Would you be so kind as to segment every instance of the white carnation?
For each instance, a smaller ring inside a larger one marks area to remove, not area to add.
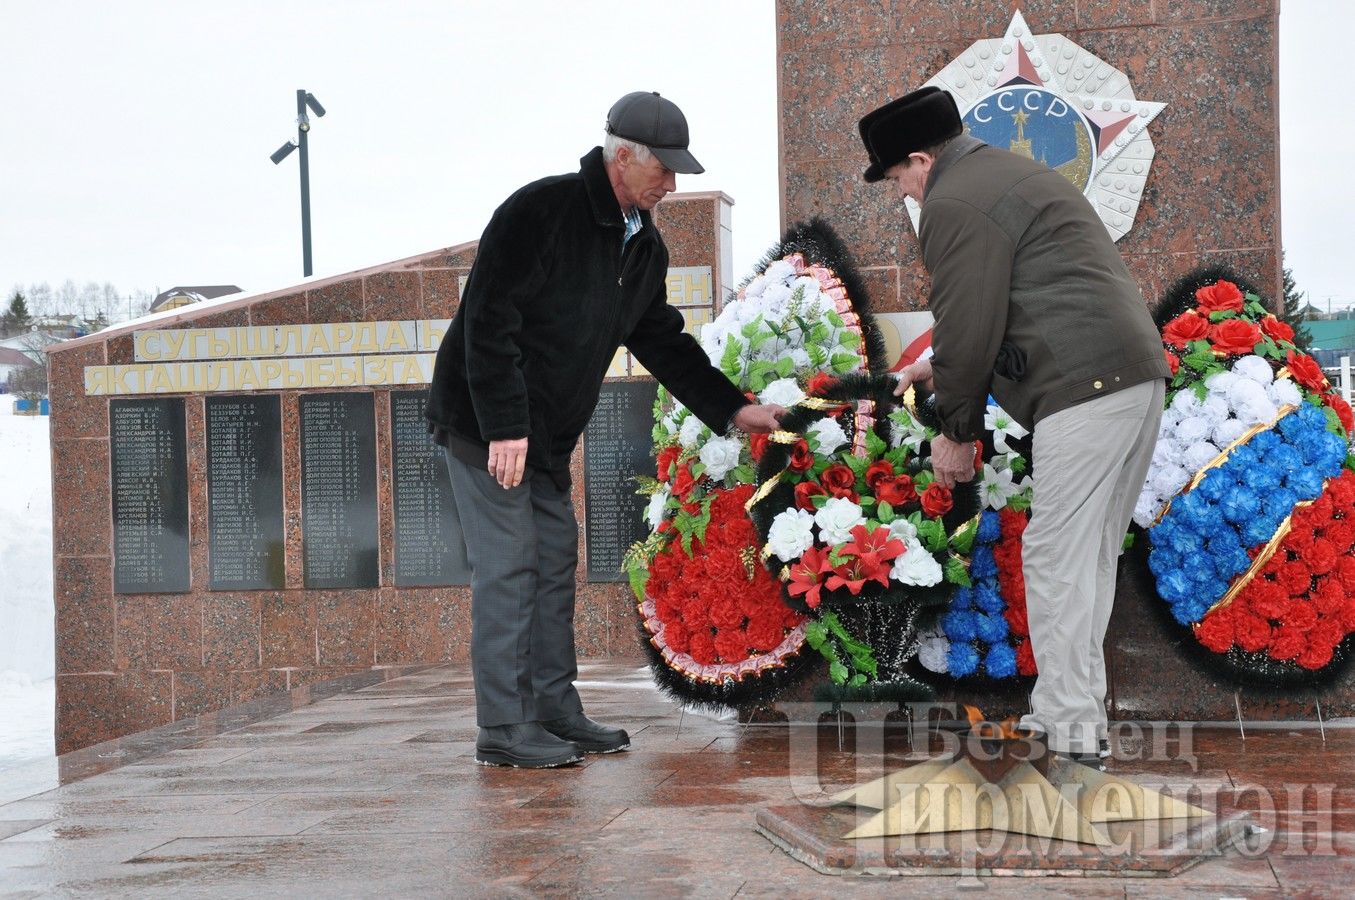
[[[908,542],[904,554],[896,558],[889,576],[903,584],[926,587],[939,583],[943,576],[943,569],[915,538]]]
[[[1133,516],[1133,521],[1143,528],[1149,527],[1153,522],[1162,506],[1162,500],[1154,495],[1150,490],[1145,490],[1140,496],[1136,504]]]
[[[1262,385],[1270,384],[1274,378],[1274,373],[1270,363],[1260,356],[1252,355],[1240,358],[1233,364],[1232,371],[1238,375]]]
[[[712,437],[702,448],[699,455],[700,460],[705,466],[705,474],[713,480],[723,479],[727,473],[739,464],[741,441],[735,437]]]
[[[796,382],[794,378],[782,378],[769,383],[758,396],[761,403],[766,404],[775,404],[785,407],[791,407],[804,399],[805,395]]]
[[[1239,379],[1229,391],[1229,402],[1235,411],[1238,419],[1248,425],[1272,421],[1278,413],[1278,409],[1268,395],[1263,384],[1251,379]]]
[[[1181,421],[1177,427],[1174,439],[1181,445],[1188,445],[1204,439],[1212,432],[1214,425],[1202,416],[1194,415]]]
[[[815,517],[805,510],[795,509],[787,509],[776,516],[773,520],[768,533],[768,544],[773,554],[784,562],[790,562],[798,558],[814,544],[813,527],[815,523]]]
[[[1301,404],[1302,398],[1299,388],[1290,379],[1278,379],[1270,384],[1267,388],[1267,395],[1276,406],[1292,405],[1297,406]]]
[[[859,505],[846,498],[831,498],[818,511],[813,518],[819,528],[824,542],[833,547],[851,541],[851,529],[858,525],[863,525],[866,521]]]
[[[800,347],[794,347],[788,352],[794,366],[798,369],[810,368],[811,360],[807,351]]]
[[[1150,473],[1152,490],[1161,497],[1171,497],[1178,493],[1192,478],[1192,474],[1182,467],[1178,466],[1164,466],[1155,473]]]
[[[1181,457],[1184,468],[1188,471],[1197,472],[1218,456],[1219,447],[1207,441],[1199,441],[1186,448]]]
[[[1212,443],[1221,448],[1228,446],[1237,440],[1247,431],[1249,426],[1238,419],[1232,418],[1220,423],[1214,430],[1212,437]]]
[[[664,509],[671,492],[666,488],[651,496],[645,515],[646,520],[651,529],[656,529],[664,519]]]
[[[791,263],[783,259],[779,259],[768,266],[763,276],[769,284],[783,284],[795,277],[795,269]]]
[[[1230,411],[1229,403],[1224,395],[1211,393],[1201,406],[1199,416],[1214,425],[1228,418]]]
[[[829,455],[848,442],[846,434],[836,419],[832,418],[825,418],[816,422],[807,429],[812,438],[811,444],[816,453],[820,455]]]
[[[693,414],[689,414],[683,419],[678,433],[679,441],[684,448],[689,449],[694,448],[699,441],[701,436],[707,429],[700,419]]]
[[[790,284],[790,291],[803,290],[802,300],[806,302],[812,302],[819,296],[820,290],[820,286],[816,278],[802,275],[794,279]]]
[[[1205,380],[1205,385],[1210,392],[1227,396],[1227,392],[1242,376],[1233,371],[1229,370],[1209,375]]]
[[[1172,399],[1170,407],[1176,414],[1177,419],[1183,419],[1196,414],[1201,403],[1192,390],[1181,390]]]

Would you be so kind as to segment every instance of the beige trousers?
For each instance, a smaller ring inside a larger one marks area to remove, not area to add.
[[[1090,400],[1042,419],[1033,430],[1034,483],[1031,521],[1023,536],[1023,564],[1032,647],[1039,671],[1031,702],[1032,713],[1022,718],[1022,726],[1047,733],[1050,748],[1059,752],[1094,753],[1107,727],[1105,704],[1107,685],[1103,644],[1114,600],[1118,556],[1153,453],[1162,412],[1165,383],[1157,379]]]

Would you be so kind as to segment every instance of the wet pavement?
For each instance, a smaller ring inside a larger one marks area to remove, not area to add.
[[[0,897],[451,896],[785,897],[933,895],[961,890],[986,895],[1199,896],[1349,896],[1355,864],[1355,727],[1329,722],[1324,733],[1301,724],[1249,728],[1244,741],[1235,726],[1180,731],[1125,724],[1116,732],[1115,772],[1135,779],[1195,786],[1226,808],[1248,809],[1268,831],[1171,879],[828,876],[795,861],[754,831],[755,812],[761,805],[808,802],[934,751],[943,735],[895,716],[859,732],[828,715],[817,726],[743,725],[678,710],[632,663],[598,662],[582,666],[579,687],[590,715],[630,730],[633,749],[560,770],[532,771],[481,767],[472,762],[475,733],[470,679],[465,667],[437,667],[409,673],[374,673],[300,697],[254,704],[77,752],[24,770],[0,772]]]

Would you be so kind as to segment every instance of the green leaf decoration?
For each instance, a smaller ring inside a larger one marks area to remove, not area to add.
[[[885,441],[877,435],[873,429],[866,432],[866,448],[869,456],[873,458],[878,458],[886,454],[887,446]]]
[[[965,587],[972,587],[972,583],[968,571],[964,565],[960,560],[953,558],[949,558],[944,567],[945,578],[947,582]]]
[[[831,679],[835,684],[842,685],[848,680],[848,668],[840,662],[836,660],[830,663],[829,671],[829,675]]]
[[[823,347],[817,344],[807,344],[806,349],[812,365],[816,369],[822,369],[828,364],[828,353]]]
[[[855,369],[860,362],[860,357],[854,354],[836,353],[831,356],[831,365],[832,369],[835,374],[845,374]]]
[[[950,548],[955,552],[961,555],[968,555],[972,550],[977,531],[977,522],[971,522],[954,536],[950,542]]]
[[[881,523],[886,525],[892,522],[895,516],[894,510],[891,504],[882,501],[877,504],[876,514]]]

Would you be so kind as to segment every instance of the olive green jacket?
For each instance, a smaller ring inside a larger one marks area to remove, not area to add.
[[[1089,399],[1153,379],[1170,377],[1159,334],[1140,292],[1089,200],[1062,175],[1043,165],[962,134],[938,156],[926,184],[919,228],[922,257],[932,281],[929,305],[935,318],[932,347],[937,408],[947,437],[965,442],[981,436],[988,393],[1018,422],[1029,429],[1043,417]]]

